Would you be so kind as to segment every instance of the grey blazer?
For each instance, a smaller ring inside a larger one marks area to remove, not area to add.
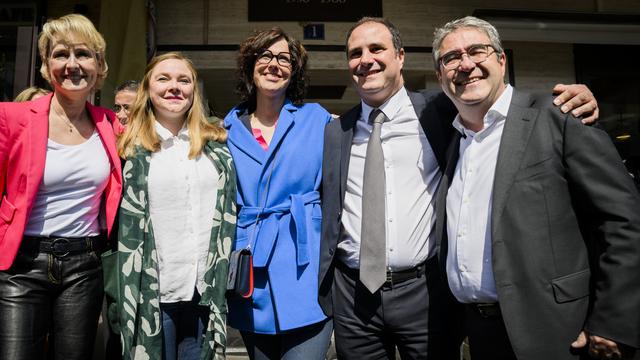
[[[514,90],[499,149],[492,199],[493,209],[491,220],[492,242],[492,262],[500,306],[512,346],[519,360],[574,359],[578,355],[570,353],[570,345],[583,328],[595,334],[635,347],[640,346],[640,215],[639,196],[608,135],[599,129],[583,125],[576,119],[559,111],[549,96],[533,96]],[[441,268],[443,273],[447,250],[446,223],[446,194],[457,162],[460,134],[456,131],[447,154],[447,167],[436,197],[436,229]]]

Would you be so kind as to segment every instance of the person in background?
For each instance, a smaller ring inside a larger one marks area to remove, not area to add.
[[[166,53],[152,59],[147,66],[136,100],[133,105],[126,130],[118,140],[119,155],[126,160],[123,170],[125,181],[120,213],[117,251],[104,258],[117,273],[119,287],[116,294],[107,293],[116,302],[111,304],[109,311],[111,328],[121,333],[124,359],[178,359],[183,360],[223,358],[226,344],[226,304],[225,297],[228,268],[228,257],[235,232],[235,211],[236,179],[234,165],[225,142],[227,135],[224,129],[207,121],[197,81],[197,74],[190,60],[179,53]]]
[[[128,117],[130,113],[131,109],[136,98],[136,94],[139,86],[139,81],[135,80],[127,80],[121,84],[115,89],[114,104],[113,109],[121,125],[126,125],[128,121]]]
[[[47,21],[37,42],[42,63],[41,73],[53,89],[53,93],[29,102],[0,104],[0,189],[4,189],[0,205],[0,320],[0,359],[30,360],[44,358],[45,344],[48,338],[49,358],[60,360],[85,360],[91,357],[98,319],[103,298],[103,282],[100,253],[108,247],[107,239],[112,229],[121,195],[122,176],[111,121],[115,116],[110,110],[94,106],[87,102],[89,95],[101,86],[109,68],[105,61],[105,41],[88,18],[74,14]]]
[[[50,91],[46,89],[41,88],[33,86],[26,89],[21,92],[15,97],[14,102],[23,102],[37,99],[46,95],[50,93]]]
[[[234,249],[250,248],[253,252],[255,285],[252,299],[229,298],[229,324],[240,331],[251,359],[299,359],[303,360],[324,359],[332,331],[332,323],[323,313],[317,301],[318,271],[321,215],[320,194],[323,136],[325,126],[331,119],[330,114],[318,104],[303,103],[307,82],[307,53],[299,41],[286,34],[282,29],[275,27],[269,30],[257,31],[241,44],[238,59],[238,90],[244,101],[229,112],[224,121],[229,134],[229,147],[237,168],[238,180],[238,215],[237,236]]]

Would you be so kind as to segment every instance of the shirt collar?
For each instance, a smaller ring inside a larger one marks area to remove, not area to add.
[[[462,135],[466,136],[468,135],[472,137],[483,132],[487,129],[492,127],[497,121],[506,119],[511,102],[513,92],[513,88],[511,85],[507,84],[504,91],[490,108],[483,118],[484,126],[482,130],[476,133],[464,127],[461,121],[460,114],[457,114],[452,124],[454,128],[458,130]]]
[[[174,138],[174,135],[157,121],[155,123],[155,129],[161,141],[164,142]],[[189,140],[189,134],[188,129],[186,125],[186,120],[176,137],[178,137],[185,140]]]
[[[385,114],[390,121],[394,118],[401,108],[409,102],[411,105],[411,100],[408,95],[407,90],[403,87],[398,91],[386,101],[378,108]],[[368,121],[370,114],[375,108],[370,106],[361,100],[362,108],[362,120],[368,123]]]

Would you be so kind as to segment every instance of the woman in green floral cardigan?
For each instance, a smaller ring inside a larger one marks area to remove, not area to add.
[[[105,278],[106,293],[116,302],[109,305],[110,324],[115,332],[120,333],[125,359],[224,359],[226,336],[226,307],[225,296],[229,252],[235,232],[236,209],[235,204],[236,187],[234,166],[225,142],[227,133],[217,125],[207,122],[198,90],[196,72],[191,62],[178,52],[155,57],[148,65],[134,104],[128,126],[118,143],[119,154],[126,160],[123,171],[123,199],[120,207],[118,251],[104,257],[105,266],[113,269]]]

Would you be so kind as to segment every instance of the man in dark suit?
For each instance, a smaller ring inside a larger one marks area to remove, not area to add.
[[[435,92],[413,93],[405,90],[402,74],[404,52],[398,30],[385,19],[364,18],[351,29],[347,37],[347,52],[350,74],[362,100],[360,104],[327,126],[325,134],[323,169],[323,211],[321,257],[319,273],[319,301],[326,314],[334,318],[336,345],[339,358],[368,359],[394,359],[396,347],[403,359],[431,358],[440,359],[458,358],[459,352],[455,337],[449,335],[447,307],[451,300],[437,270],[433,235],[434,217],[433,196],[440,179],[455,110],[444,94]],[[571,107],[597,108],[592,96],[570,98],[586,88],[574,87],[560,97]]]
[[[485,21],[470,16],[450,22],[435,32],[433,48],[437,75],[444,91],[456,106],[458,113],[453,123],[456,130],[447,158],[447,166],[436,196],[436,212],[439,255],[451,291],[460,304],[463,328],[469,339],[472,359],[562,360],[589,356],[604,359],[619,359],[633,356],[633,348],[640,346],[640,204],[638,194],[607,134],[600,130],[583,125],[570,115],[561,113],[547,96],[531,96],[504,84],[506,59],[496,29]]]

